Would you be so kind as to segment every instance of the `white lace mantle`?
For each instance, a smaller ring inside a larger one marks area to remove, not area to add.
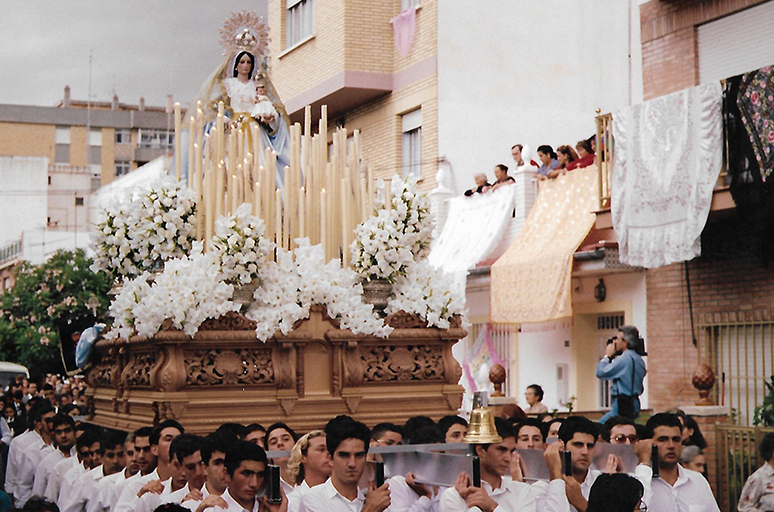
[[[613,115],[614,153],[611,206],[613,225],[618,240],[621,262],[631,265],[652,268],[692,259],[701,254],[700,237],[708,216],[714,187],[721,167],[723,142],[720,83],[712,83],[685,90],[620,110]]]

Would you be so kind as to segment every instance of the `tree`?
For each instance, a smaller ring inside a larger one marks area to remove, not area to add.
[[[95,273],[89,269],[92,262],[81,248],[75,251],[59,251],[41,266],[23,262],[15,271],[15,286],[0,296],[0,359],[25,364],[33,374],[62,373],[64,369],[60,352],[60,346],[64,347],[66,357],[72,362],[72,343],[70,336],[100,321],[104,321],[109,303],[108,291],[111,285],[110,277],[105,272]]]

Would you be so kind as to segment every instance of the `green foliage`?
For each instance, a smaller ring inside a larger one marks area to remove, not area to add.
[[[755,408],[753,422],[755,426],[774,426],[774,375],[770,377],[770,382],[764,381],[767,391],[765,396],[761,405]]]
[[[78,331],[104,320],[109,304],[107,293],[111,285],[109,276],[105,272],[95,273],[89,269],[92,262],[81,248],[75,251],[59,251],[41,266],[24,262],[15,270],[15,286],[0,296],[0,360],[16,362],[26,366],[36,375],[53,372],[62,373],[63,369],[60,353],[60,335],[68,336],[70,332]]]

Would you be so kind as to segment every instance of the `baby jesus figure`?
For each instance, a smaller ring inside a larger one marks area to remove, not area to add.
[[[256,86],[255,105],[251,112],[251,116],[264,123],[269,124],[273,122],[277,117],[277,113],[273,105],[270,100],[266,95],[266,85],[262,82],[258,82]]]

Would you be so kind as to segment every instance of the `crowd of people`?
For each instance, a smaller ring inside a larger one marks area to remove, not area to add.
[[[541,180],[552,179],[575,169],[582,168],[595,164],[596,160],[596,135],[577,142],[574,149],[569,145],[561,145],[554,150],[551,145],[540,145],[537,149],[537,157],[540,162],[530,159],[525,163],[523,155],[524,146],[520,144],[512,145],[511,152],[516,168],[531,167],[536,173],[537,179]],[[485,172],[474,175],[475,187],[465,191],[465,196],[469,196],[491,192],[502,186],[515,183],[514,177],[508,175],[509,168],[504,164],[499,164],[494,167],[494,181],[490,183]]]
[[[285,423],[264,426],[225,423],[207,436],[192,435],[178,421],[166,419],[154,427],[143,427],[128,433],[100,428],[59,411],[44,396],[28,399],[29,430],[11,439],[5,489],[16,508],[33,512],[88,512],[281,511],[430,511],[453,512],[465,510],[500,511],[610,511],[659,510],[718,510],[708,482],[697,469],[702,469],[696,450],[683,445],[704,439],[690,416],[668,413],[655,414],[642,426],[628,418],[614,417],[602,424],[577,415],[564,418],[515,416],[494,418],[498,438],[482,443],[467,437],[468,423],[459,416],[447,416],[436,422],[425,416],[411,417],[404,426],[384,422],[371,428],[347,415],[330,419],[324,428],[300,436]],[[369,447],[408,444],[454,443],[467,442],[480,463],[480,486],[473,485],[472,475],[463,471],[449,488],[422,484],[412,472],[393,476],[378,488],[372,481],[367,489],[359,485],[367,462],[380,455],[369,454]],[[603,471],[591,468],[598,443],[631,444],[639,464],[626,475],[621,459],[609,455]],[[519,450],[540,450],[551,478],[531,482]],[[271,503],[265,493],[269,464],[278,466],[280,498]],[[762,480],[773,476],[770,467],[765,475],[758,475],[747,496],[749,501]],[[653,472],[652,446],[658,446],[658,472]],[[571,468],[563,468],[564,452],[571,453]],[[290,456],[269,459],[266,452],[284,452]],[[0,512],[12,506],[0,495]],[[771,460],[774,437],[765,452]]]

